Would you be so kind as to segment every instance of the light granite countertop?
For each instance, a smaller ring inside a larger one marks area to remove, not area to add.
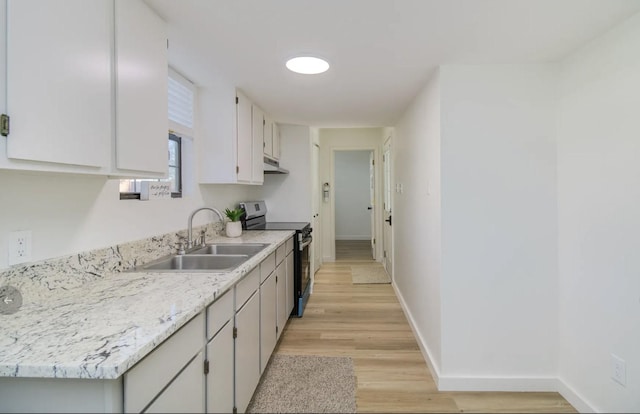
[[[270,243],[267,247],[234,270],[226,273],[169,273],[113,272],[69,289],[57,289],[49,296],[41,295],[34,301],[26,300],[19,311],[11,315],[0,315],[0,377],[77,378],[116,379],[227,290],[293,235],[294,231],[250,231],[237,238],[228,238],[220,236],[209,237],[207,243]]]

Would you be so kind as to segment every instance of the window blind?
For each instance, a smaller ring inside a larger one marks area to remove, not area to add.
[[[194,87],[191,83],[173,71],[170,71],[168,81],[168,116],[169,120],[192,132],[194,124]]]

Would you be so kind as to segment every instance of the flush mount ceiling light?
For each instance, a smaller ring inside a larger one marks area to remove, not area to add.
[[[316,57],[306,56],[302,56],[289,59],[286,63],[286,67],[290,70],[297,73],[304,74],[319,74],[324,72],[329,69],[329,63],[322,59]]]

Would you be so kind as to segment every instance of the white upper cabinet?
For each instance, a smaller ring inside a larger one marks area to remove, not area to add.
[[[261,110],[241,91],[229,86],[221,79],[217,84],[199,91],[199,103],[201,134],[198,138],[199,172],[199,180],[201,184],[216,183],[263,184],[263,150],[262,123],[263,116]]]
[[[273,158],[273,120],[269,116],[265,115],[264,134],[264,155],[270,158]]]
[[[0,145],[0,168],[105,175],[122,175],[144,177],[163,177],[167,168],[167,77],[166,38],[164,22],[140,0],[87,0],[7,0],[2,32],[6,37],[6,60],[1,67],[6,73],[6,112],[9,116],[11,129],[4,145]]]
[[[272,158],[279,160],[280,156],[280,132],[279,127],[277,123],[273,122],[272,125]]]
[[[269,115],[265,115],[264,140],[264,156],[275,160],[279,160],[280,156],[280,134],[278,125],[273,120]]]
[[[237,90],[236,101],[237,125],[237,162],[236,166],[237,178],[239,182],[251,183],[252,179],[252,165],[253,139],[252,135],[253,127],[252,121],[253,117],[252,104],[250,100],[241,92]]]
[[[262,184],[264,180],[264,161],[263,154],[264,132],[264,126],[265,122],[264,113],[255,103],[252,107],[252,183]]]
[[[167,37],[165,24],[143,1],[115,0],[116,78],[116,167],[120,170],[129,170],[141,172],[145,175],[166,175],[168,163],[168,99],[167,84],[168,80]]]
[[[110,161],[112,127],[111,96],[111,76],[112,0],[68,0],[63,3],[44,0],[7,0],[7,112],[11,119],[11,128],[6,147],[6,158],[89,167],[97,173],[107,171]]]

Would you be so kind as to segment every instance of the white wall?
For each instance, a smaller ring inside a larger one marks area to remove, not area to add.
[[[337,151],[334,156],[335,196],[335,240],[371,240],[371,212],[366,208],[370,206],[370,170],[369,163],[371,151]]]
[[[559,280],[560,318],[559,376],[565,387],[563,394],[579,407],[604,412],[639,412],[640,408],[640,258],[638,251],[640,239],[640,122],[640,13],[567,58],[562,64],[559,123],[558,159]],[[626,361],[627,381],[626,388],[611,380],[610,356],[612,352]]]
[[[310,128],[307,126],[280,124],[281,144],[280,166],[290,171],[287,175],[274,174],[265,174],[263,186],[259,190],[260,197],[265,200],[268,208],[267,219],[271,221],[289,221],[312,222],[311,183],[311,143]]]
[[[392,166],[395,183],[403,187],[402,193],[393,192],[392,208],[394,252],[393,260],[394,274],[394,284],[399,297],[404,304],[407,315],[417,335],[436,377],[441,369],[441,252],[440,129],[440,79],[437,71],[405,112],[395,127]]]
[[[395,179],[404,189],[394,198],[395,284],[436,374],[440,389],[551,389],[555,386],[557,326],[557,260],[555,137],[555,68],[550,65],[500,65],[470,66],[448,65],[440,68],[396,125]]]
[[[551,65],[506,65],[466,66],[448,65],[441,68],[442,274],[442,375],[458,386],[471,377],[488,377],[509,379],[520,376],[522,386],[533,387],[537,379],[555,378],[556,371],[557,315],[557,264],[555,108],[556,68]]]
[[[225,208],[246,197],[251,188],[231,185],[212,185],[182,199],[156,200],[151,201],[119,200],[118,181],[95,177],[24,173],[2,170],[0,176],[2,214],[0,218],[0,269],[8,267],[8,247],[6,243],[9,231],[32,230],[32,261],[40,260],[108,246],[186,228],[188,216],[194,209],[205,205]],[[198,225],[217,219],[210,212],[201,212],[193,222]]]
[[[335,261],[335,219],[333,205],[335,184],[334,179],[333,157],[336,150],[374,150],[374,155],[376,166],[376,192],[377,204],[381,208],[375,208],[375,226],[374,231],[376,235],[381,234],[382,211],[382,186],[380,170],[381,163],[382,128],[323,128],[319,130],[320,144],[320,183],[328,182],[331,186],[331,197],[328,202],[322,201],[321,211],[322,223],[322,238],[323,244],[322,249],[324,261]],[[376,249],[376,257],[381,258],[382,243],[378,243]]]

